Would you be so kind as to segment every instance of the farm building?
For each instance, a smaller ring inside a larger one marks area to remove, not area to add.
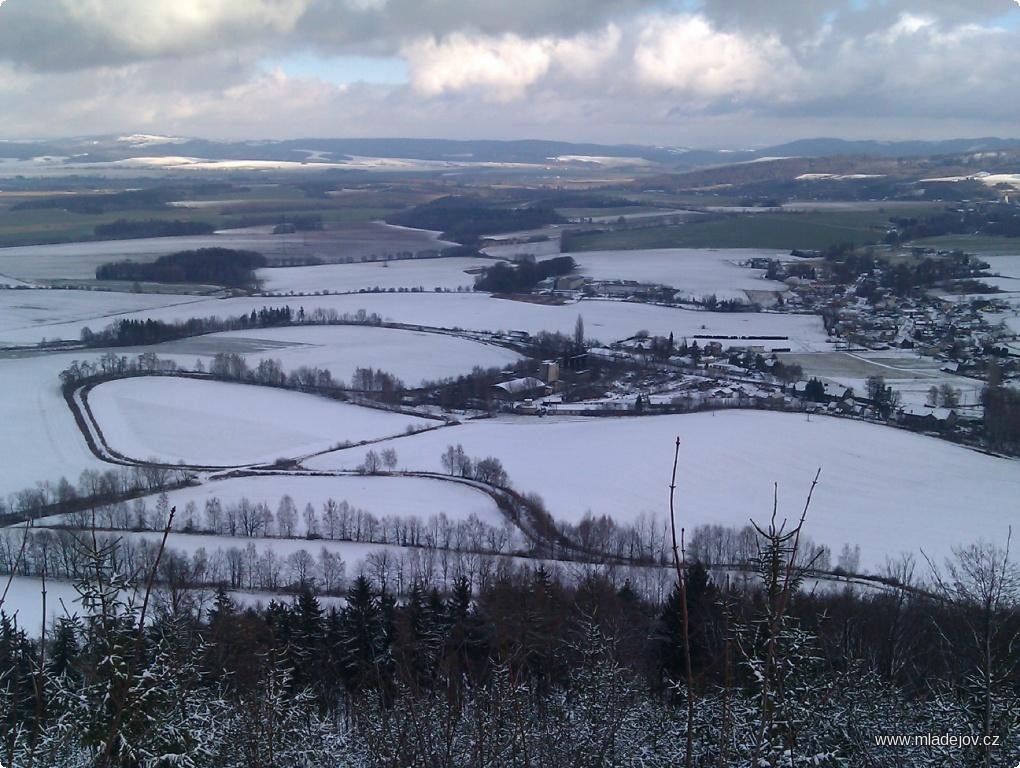
[[[492,395],[495,399],[506,402],[518,401],[544,394],[546,387],[545,383],[536,377],[523,377],[495,384],[492,388]]]
[[[953,409],[915,406],[909,406],[900,412],[900,420],[906,426],[918,429],[938,431],[954,428],[958,418],[957,412]]]

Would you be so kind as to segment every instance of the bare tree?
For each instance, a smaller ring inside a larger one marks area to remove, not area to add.
[[[369,450],[366,454],[364,459],[358,470],[367,474],[377,474],[380,470],[382,463],[378,453],[373,450]]]
[[[322,574],[323,588],[327,593],[337,591],[343,587],[343,583],[345,571],[345,563],[339,556],[332,553],[325,547],[323,546],[320,557],[320,569]]]
[[[676,476],[681,438],[676,437],[674,459],[669,492],[669,506],[673,561],[680,594],[680,606],[686,688],[685,692],[687,721],[685,749],[685,768],[691,768],[693,763],[694,697],[692,668],[690,646],[686,554],[683,550],[684,529],[680,528],[679,547],[677,533],[677,518],[675,507]]]
[[[206,500],[204,510],[206,521],[206,527],[214,533],[221,533],[223,524],[223,512],[221,503],[217,497]]]
[[[309,502],[305,507],[303,514],[305,525],[305,535],[310,538],[315,537],[319,535],[317,514],[313,505]]]
[[[312,586],[315,581],[315,559],[304,549],[299,549],[288,557],[287,562],[290,569],[292,580],[301,586]]]
[[[456,447],[452,445],[448,445],[441,457],[441,463],[445,471],[452,475],[456,474],[457,464],[457,451]]]
[[[1015,651],[1020,645],[1020,626],[1016,621],[1016,612],[1020,605],[1020,567],[1010,561],[1011,528],[1004,547],[985,542],[953,548],[954,557],[941,568],[925,555],[931,570],[936,593],[950,609],[950,620],[946,628],[938,627],[950,668],[956,670],[953,692],[963,715],[973,719],[986,740],[982,755],[983,765],[990,765],[993,753],[986,741],[997,734],[1008,733],[1020,716],[1020,705],[1012,687],[1020,668],[1020,658]],[[965,631],[952,633],[949,629],[953,623],[962,623]]]
[[[296,506],[292,497],[288,495],[284,495],[280,500],[277,511],[276,519],[278,532],[281,537],[290,538],[293,536],[297,521],[297,511]]]

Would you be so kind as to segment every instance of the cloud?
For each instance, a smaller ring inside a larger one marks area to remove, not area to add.
[[[227,47],[260,48],[284,53],[312,49],[331,54],[393,54],[418,37],[431,36],[440,39],[458,33],[495,37],[513,33],[522,37],[573,35],[600,28],[617,16],[625,18],[640,10],[653,7],[661,0],[517,0],[513,4],[502,0],[144,0],[7,0],[0,15],[0,57],[36,70],[49,71],[123,65],[155,58],[195,56]]]
[[[158,57],[211,49],[224,44],[233,45],[247,36],[256,37],[284,34],[291,30],[306,8],[308,0],[148,0],[142,4],[134,0],[64,0],[62,5],[70,22],[118,46],[137,58]]]
[[[583,79],[596,73],[616,54],[621,38],[618,28],[611,24],[602,33],[564,38],[543,37],[528,39],[515,34],[505,34],[498,37],[455,33],[442,40],[428,38],[408,44],[402,52],[410,67],[412,86],[424,96],[437,96],[445,93],[475,90],[486,100],[507,101],[523,98],[528,88],[557,68],[559,76],[571,79]]]
[[[889,138],[945,132],[1015,133],[1020,120],[1020,32],[1000,19],[1018,10],[1007,0],[969,2],[886,0],[700,0],[516,0],[215,0],[6,0],[0,8],[0,88],[4,109],[3,131],[9,136],[98,132],[170,132],[218,136],[371,135],[522,136],[678,144],[748,137],[739,143],[760,143],[766,133],[782,139],[819,132]],[[339,86],[330,81],[325,61],[350,55],[404,59],[409,81]],[[299,72],[285,63],[302,60]]]
[[[456,33],[441,42],[431,38],[416,42],[405,47],[403,53],[410,65],[412,83],[417,90],[427,96],[435,96],[446,92],[477,88],[481,90],[483,96],[505,101],[522,96],[527,88],[548,71],[551,59],[550,42],[544,39],[528,40],[512,34],[495,37],[470,37],[461,33]]]
[[[721,99],[773,97],[791,89],[801,78],[801,71],[789,50],[773,35],[751,36],[715,30],[704,17],[689,15],[669,17],[653,17],[643,21],[634,58],[638,81],[649,86],[663,88],[693,99],[702,104],[709,104]]]
[[[9,0],[0,11],[0,57],[35,70],[54,71],[129,64],[153,59],[187,57],[229,48],[256,46],[287,35],[307,8],[308,0],[147,0],[143,3],[132,0]]]

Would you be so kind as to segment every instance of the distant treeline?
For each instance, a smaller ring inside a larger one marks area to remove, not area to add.
[[[277,308],[263,307],[248,314],[223,318],[216,316],[191,318],[173,323],[157,320],[118,320],[96,333],[86,326],[81,330],[80,341],[87,347],[129,346],[154,343],[213,333],[253,328],[286,326],[295,323],[305,323],[319,325],[381,325],[383,321],[379,315],[360,309],[353,313],[341,313],[334,309],[317,308],[306,313],[303,306],[295,313],[289,305]]]
[[[444,238],[466,244],[476,243],[483,235],[533,229],[562,221],[562,217],[550,206],[544,205],[513,207],[499,207],[475,198],[455,196],[447,196],[387,217],[387,223],[417,228],[441,231]]]
[[[530,291],[537,283],[545,278],[570,274],[577,268],[573,258],[569,256],[560,256],[554,258],[536,262],[528,261],[521,261],[513,265],[502,262],[495,263],[476,279],[475,286],[477,290],[505,293],[523,292]]]
[[[217,332],[289,325],[295,316],[289,305],[278,308],[264,307],[257,311],[253,309],[251,313],[225,319],[217,317],[194,318],[172,323],[154,319],[138,320],[125,319],[114,322],[97,333],[86,327],[82,329],[80,339],[86,346],[95,347],[144,345]],[[299,310],[298,317],[299,321],[304,318],[304,310]]]
[[[167,203],[200,195],[220,194],[237,190],[230,184],[210,183],[184,187],[173,186],[113,192],[64,194],[25,200],[10,207],[12,211],[47,209],[64,210],[72,213],[98,215],[116,211],[134,210],[165,207]]]
[[[111,223],[97,225],[94,229],[94,236],[98,239],[128,239],[158,237],[189,236],[213,234],[216,228],[212,223],[174,220],[170,221],[154,219],[136,221],[132,220],[119,219]]]
[[[914,239],[952,234],[976,234],[1007,237],[1020,237],[1020,210],[1010,205],[999,204],[981,206],[975,209],[961,210],[949,210],[938,215],[924,218],[908,218],[896,217],[889,219],[897,228],[889,234],[886,239],[893,244]]]
[[[253,287],[256,283],[254,270],[266,266],[266,260],[261,254],[250,251],[221,248],[216,247],[178,252],[159,257],[154,263],[138,263],[129,260],[101,265],[96,270],[96,279],[103,280],[141,281],[168,283],[209,283],[232,287]]]
[[[111,467],[102,471],[91,469],[82,470],[76,484],[63,476],[57,482],[41,481],[32,486],[9,495],[6,502],[0,498],[0,523],[6,525],[51,514],[71,513],[95,508],[99,505],[111,505],[130,500],[140,495],[150,494],[185,486],[193,480],[193,474],[186,470],[153,464],[128,467]],[[149,365],[155,356],[142,354],[140,360],[131,362],[137,366]]]

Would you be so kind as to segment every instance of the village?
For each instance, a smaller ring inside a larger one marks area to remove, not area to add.
[[[783,336],[694,334],[685,339],[640,333],[607,346],[586,346],[579,330],[574,345],[560,358],[543,360],[532,376],[509,376],[493,385],[485,408],[527,415],[632,415],[743,408],[822,413],[876,421],[963,442],[980,442],[985,418],[982,397],[985,386],[1020,379],[1020,340],[1003,318],[1016,313],[1006,294],[997,297],[995,288],[981,282],[989,265],[961,254],[925,250],[914,257],[946,261],[953,267],[947,279],[927,290],[898,291],[881,286],[883,267],[876,266],[845,283],[830,279],[821,253],[795,253],[790,261],[755,256],[740,265],[786,285],[787,291],[747,291],[748,301],[708,296],[693,298],[671,286],[630,280],[599,280],[576,274],[542,279],[532,293],[576,304],[582,313],[586,300],[605,300],[682,307],[690,310],[816,314],[822,316],[832,351],[796,354]],[[530,336],[522,331],[506,334],[505,341],[527,345]],[[861,369],[847,376],[846,361]]]

